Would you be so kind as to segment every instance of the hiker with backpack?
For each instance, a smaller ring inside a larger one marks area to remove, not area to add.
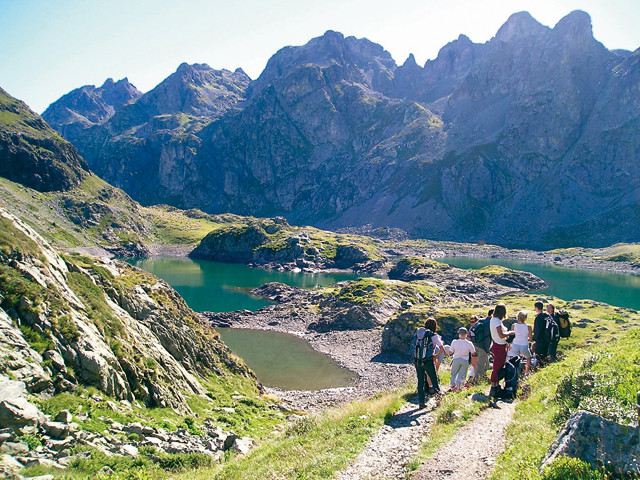
[[[549,362],[556,361],[557,348],[560,337],[560,331],[558,318],[555,312],[555,308],[554,304],[550,303],[546,306],[547,317],[546,334],[548,342],[548,354],[547,358]]]
[[[536,315],[533,328],[533,351],[537,357],[537,366],[543,366],[546,360],[548,353],[548,343],[546,334],[547,318],[548,315],[543,311],[544,304],[540,301],[536,301],[534,304],[534,308]]]
[[[493,315],[494,310],[490,309],[486,318],[479,320],[469,328],[471,340],[474,345],[476,351],[477,361],[474,372],[474,376],[473,378],[476,382],[486,378],[486,373],[489,367],[489,354],[491,346],[491,342],[490,321]]]
[[[501,389],[499,383],[499,375],[505,364],[507,353],[507,339],[510,335],[514,335],[513,331],[506,328],[502,321],[506,318],[507,311],[505,304],[498,304],[494,309],[493,316],[490,321],[490,326],[491,338],[493,342],[491,349],[493,356],[493,367],[491,375],[491,385],[490,396],[495,401],[498,397]]]
[[[435,319],[430,317],[426,321],[424,327],[421,327],[415,332],[412,345],[412,360],[416,369],[417,379],[417,386],[419,405],[420,410],[425,408],[425,384],[430,383],[429,395],[434,395],[438,393],[440,389],[437,375],[434,363],[434,359],[442,352],[444,352],[444,347],[438,335],[435,333],[437,329],[437,323]],[[429,382],[426,381],[428,376]]]
[[[572,327],[569,318],[569,314],[565,309],[560,309],[557,313],[558,324],[559,328],[559,333],[561,338],[569,338],[571,334]]]

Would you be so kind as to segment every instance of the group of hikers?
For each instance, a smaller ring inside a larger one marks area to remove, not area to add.
[[[561,337],[570,337],[571,327],[568,313],[564,310],[555,311],[555,306],[550,303],[545,306],[542,301],[535,301],[534,308],[536,315],[532,326],[527,323],[528,313],[525,309],[517,313],[515,322],[508,329],[504,322],[507,316],[507,308],[502,302],[489,311],[487,317],[481,319],[476,315],[470,316],[468,328],[460,327],[457,331],[457,338],[451,341],[451,345],[445,345],[442,338],[438,333],[437,319],[431,317],[415,332],[411,352],[417,375],[419,405],[421,409],[425,407],[425,397],[440,393],[439,368],[447,355],[452,357],[450,386],[454,391],[470,384],[479,382],[485,379],[490,363],[492,363],[490,396],[493,401],[515,397],[519,372],[523,368],[523,374],[528,374],[533,366],[542,366],[556,359],[558,343]],[[503,378],[505,382],[504,388],[499,385]],[[471,370],[469,378],[466,377],[470,365]]]

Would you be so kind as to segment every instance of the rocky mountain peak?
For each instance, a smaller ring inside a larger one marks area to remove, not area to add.
[[[184,113],[197,116],[210,115],[218,116],[221,111],[226,111],[228,102],[223,100],[231,97],[234,105],[243,98],[244,91],[248,85],[250,78],[243,72],[231,72],[227,70],[216,70],[205,64],[192,64],[182,63],[176,71],[152,90],[141,97],[137,103],[144,107],[146,114],[156,115]]]
[[[562,39],[562,41],[569,43],[582,43],[586,41],[596,42],[593,36],[591,19],[588,13],[579,10],[575,10],[564,17],[557,23],[553,30],[554,34]]]
[[[404,68],[408,68],[412,69],[418,66],[414,56],[411,52],[408,57],[405,61],[402,66]]]
[[[250,87],[249,97],[253,97],[275,81],[288,75],[297,70],[310,67],[326,69],[333,68],[341,71],[338,77],[371,86],[386,82],[384,78],[389,78],[397,67],[389,52],[385,51],[383,47],[365,38],[358,39],[352,36],[345,38],[341,33],[330,30],[323,35],[312,39],[305,45],[293,47],[289,46],[280,50],[269,60],[265,69],[260,76]]]
[[[501,41],[508,42],[518,39],[536,36],[548,31],[549,29],[541,24],[531,16],[529,12],[524,11],[512,14],[502,27],[498,31],[495,38]]]
[[[108,78],[101,87],[97,88],[93,85],[87,85],[74,90],[52,103],[42,115],[49,125],[61,133],[72,142],[76,140],[77,136],[80,131],[93,125],[103,123],[114,115],[116,109],[129,102],[140,98],[142,94],[127,78],[114,82],[112,78]]]

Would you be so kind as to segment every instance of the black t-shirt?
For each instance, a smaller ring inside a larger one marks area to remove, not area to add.
[[[542,312],[537,314],[534,321],[533,332],[533,340],[538,343],[542,344],[547,343],[545,333],[548,313]]]

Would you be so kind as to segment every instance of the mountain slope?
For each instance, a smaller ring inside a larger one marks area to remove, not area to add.
[[[245,91],[250,79],[241,69],[231,72],[224,70],[215,70],[204,64],[189,65],[184,63],[173,74],[151,91],[117,109],[113,115],[79,133],[74,139],[74,143],[95,172],[114,186],[122,188],[144,205],[163,203],[178,205],[196,205],[202,203],[201,198],[206,195],[206,183],[201,180],[205,175],[194,158],[201,141],[197,134],[202,128],[218,118],[235,109],[244,98]],[[51,105],[50,109],[71,108],[67,99],[63,98]]]
[[[78,185],[88,174],[87,164],[78,154],[76,150],[70,143],[63,139],[22,102],[12,97],[0,88],[0,175],[39,191],[66,190]]]
[[[545,248],[577,244],[595,246],[639,239],[638,216],[640,192],[636,174],[638,133],[634,107],[638,101],[638,55],[608,50],[593,38],[589,15],[576,10],[549,29],[524,12],[513,14],[490,41],[476,45],[463,35],[441,49],[437,58],[420,68],[411,55],[400,68],[379,44],[330,31],[301,47],[285,47],[274,55],[257,81],[239,81],[236,95],[216,97],[214,104],[201,101],[196,108],[184,94],[182,103],[158,93],[171,87],[187,68],[198,70],[203,66],[184,66],[154,90],[152,119],[142,114],[145,96],[119,109],[104,125],[88,129],[77,144],[95,170],[143,203],[167,203],[184,208],[197,207],[213,213],[226,212],[264,216],[285,215],[291,222],[336,228],[367,225],[401,227],[414,236]],[[190,75],[187,84],[199,92],[199,76]],[[175,125],[179,110],[187,117],[183,128]],[[221,85],[219,78],[208,85]]]

